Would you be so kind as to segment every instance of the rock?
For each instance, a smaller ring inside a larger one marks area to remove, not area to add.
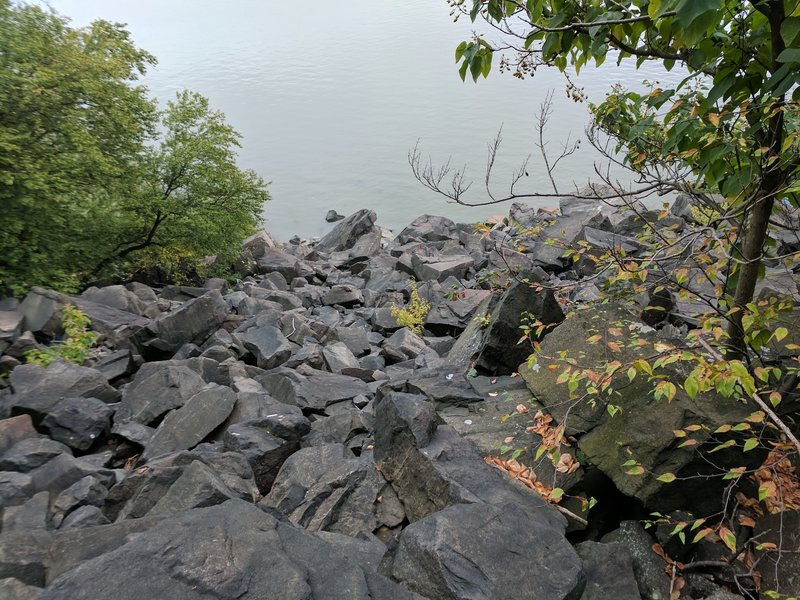
[[[335,285],[323,296],[322,301],[324,305],[329,306],[338,305],[347,308],[349,308],[355,305],[364,303],[364,296],[360,289],[351,285],[344,284],[342,285]]]
[[[188,450],[197,445],[226,420],[231,413],[237,400],[236,394],[229,388],[211,383],[188,399],[182,407],[167,414],[150,441],[146,444],[143,458],[148,459],[180,450]]]
[[[48,523],[48,518],[50,494],[47,492],[40,492],[35,494],[23,504],[16,506],[6,506],[3,511],[2,518],[2,532],[19,531],[26,531],[38,529],[42,530],[47,529]]]
[[[344,444],[352,448],[359,439],[363,439],[374,430],[374,420],[372,415],[358,409],[351,405],[324,419],[318,420],[311,424],[311,431],[304,439],[304,445],[314,445],[334,443]]]
[[[34,428],[30,416],[26,414],[21,415],[4,419],[0,419],[0,457],[4,453],[11,447],[21,440],[34,437],[39,437],[38,433]]]
[[[330,223],[339,221],[345,218],[345,216],[340,214],[335,210],[331,209],[326,213],[325,220]]]
[[[105,500],[107,493],[106,487],[99,482],[95,477],[90,476],[86,476],[65,489],[55,498],[51,511],[51,520],[54,527],[58,528],[61,524],[66,516],[76,509],[82,506],[102,506]]]
[[[604,600],[611,598],[618,600],[642,600],[635,577],[632,558],[623,544],[619,543],[599,543],[591,541],[579,543],[575,548],[583,563],[587,581],[585,590],[580,600]]]
[[[468,256],[457,256],[435,257],[430,258],[413,255],[412,260],[412,264],[417,281],[428,281],[432,280],[441,282],[445,280],[449,277],[454,277],[457,279],[464,279],[467,273],[474,264],[474,260]]]
[[[405,327],[397,331],[382,344],[381,354],[393,362],[400,362],[415,358],[426,348],[425,342],[421,337]]]
[[[326,235],[320,240],[315,247],[315,251],[328,253],[341,251],[350,249],[355,245],[359,238],[370,233],[379,232],[375,226],[377,216],[375,212],[367,209],[361,209],[336,225],[333,230]]]
[[[766,515],[758,519],[753,534],[758,536],[759,543],[770,542],[774,543],[781,553],[774,551],[767,551],[758,553],[763,557],[760,570],[763,578],[762,589],[777,590],[788,596],[800,596],[800,510],[787,510],[780,513]]]
[[[130,349],[126,348],[110,352],[98,358],[93,367],[98,371],[110,382],[133,373],[137,367]]]
[[[259,299],[278,304],[282,310],[287,311],[303,307],[303,302],[294,294],[288,291],[274,290],[268,290],[266,291],[261,291],[257,294],[252,294]]]
[[[266,369],[272,369],[286,362],[291,355],[293,347],[278,328],[270,325],[252,328],[241,334],[239,338],[246,349],[251,352],[256,359],[259,368]]]
[[[357,378],[338,374],[327,373],[320,371],[313,371],[311,375],[305,377],[296,389],[296,402],[300,407],[316,411],[321,411],[331,405],[363,395],[371,395],[372,393],[368,385]]]
[[[623,521],[618,529],[604,536],[601,541],[605,543],[613,542],[617,547],[626,549],[632,560],[634,572],[642,600],[669,600],[670,579],[664,571],[664,562],[651,549],[653,541],[637,521]]]
[[[0,470],[15,471],[25,473],[29,472],[43,465],[53,458],[62,454],[72,455],[70,449],[62,443],[44,437],[26,438],[20,441],[0,456]]]
[[[269,248],[256,260],[261,271],[265,273],[279,272],[287,282],[301,276],[304,278],[314,275],[314,271],[306,264],[287,252],[278,248]]]
[[[142,533],[121,547],[83,563],[79,568],[63,574],[46,589],[39,600],[94,600],[108,593],[108,572],[115,572],[115,597],[121,600],[140,600],[144,598],[180,598],[184,600],[199,600],[213,596],[222,600],[285,600],[290,599],[409,600],[422,599],[340,555],[334,546],[311,534],[275,518],[245,502],[235,500],[216,507],[191,510]],[[115,568],[121,564],[125,564],[125,569]]]
[[[475,392],[465,375],[450,373],[446,374],[442,373],[429,377],[414,377],[408,380],[406,387],[409,392],[423,395],[437,406],[446,405],[464,406],[486,400],[485,396]]]
[[[331,444],[302,449],[291,456],[284,464],[269,494],[261,501],[260,505],[274,508],[287,515],[290,521],[310,531],[332,531],[351,536],[372,532],[382,525],[394,527],[400,524],[405,516],[401,505],[391,488],[376,469],[372,460],[365,457],[357,458],[342,444]]]
[[[37,587],[44,587],[49,548],[52,541],[52,534],[42,530],[33,530],[29,531],[20,531],[4,532],[0,534],[0,580],[8,578],[14,578],[27,585]]]
[[[343,369],[352,368],[359,368],[359,362],[347,346],[341,342],[337,342],[325,346],[322,350],[323,357],[328,368],[332,373],[341,373]]]
[[[32,365],[23,365],[13,370],[10,377],[11,384],[15,392],[10,399],[13,413],[23,413],[32,415],[36,419],[41,419],[47,413],[51,411],[62,398],[71,397],[95,398],[110,403],[118,400],[119,392],[111,386],[102,374],[93,369],[80,366],[64,360],[58,359],[45,368]]]
[[[110,522],[102,512],[99,507],[92,505],[84,505],[76,509],[65,517],[60,526],[60,530],[65,531],[72,529],[77,529],[89,527],[95,527],[110,524]]]
[[[430,242],[443,241],[453,239],[457,239],[458,235],[455,223],[449,219],[443,217],[428,215],[422,215],[413,221],[397,235],[396,241],[400,244],[406,244],[412,241],[416,241],[421,240]]]
[[[115,424],[133,421],[146,425],[153,423],[170,410],[180,407],[191,397],[202,389],[205,385],[203,378],[187,366],[176,366],[164,363],[155,362],[145,364],[139,371],[132,382],[125,388],[114,418]]]
[[[386,555],[380,570],[411,590],[431,598],[461,600],[477,598],[527,600],[580,599],[586,582],[580,559],[559,530],[550,527],[516,505],[457,504],[444,509],[410,525],[400,535],[396,549]]]
[[[253,471],[254,480],[260,494],[265,495],[271,490],[274,480],[285,460],[300,448],[299,440],[300,436],[291,436],[281,437],[272,433],[268,424],[262,424],[255,420],[254,422],[235,424],[226,431],[223,442],[226,450],[238,453],[245,457]]]
[[[191,509],[216,505],[224,502],[229,499],[238,497],[237,493],[230,489],[213,470],[198,460],[195,460],[183,470],[183,472],[146,515],[153,517],[162,517],[174,515],[183,511]]]
[[[349,349],[351,353],[357,357],[361,357],[369,353],[371,349],[371,345],[368,336],[368,332],[365,326],[336,326],[329,334],[329,340],[337,341],[343,343]]]
[[[146,316],[146,305],[138,295],[124,286],[120,285],[113,285],[100,288],[94,287],[90,287],[80,294],[80,297],[95,303],[115,308],[124,311],[142,316]]]
[[[198,297],[184,303],[177,309],[162,315],[152,322],[148,328],[156,337],[143,342],[145,347],[166,353],[173,353],[186,343],[201,343],[222,324],[229,312],[229,306],[218,290],[211,290]]]
[[[566,525],[564,518],[535,493],[510,479],[485,463],[474,445],[460,437],[452,428],[442,425],[431,403],[416,395],[390,392],[377,402],[376,413],[374,455],[383,473],[403,503],[410,522],[417,521],[448,506],[461,503],[475,503],[483,505],[518,504],[536,515],[539,521],[563,532]]]
[[[33,478],[29,474],[10,471],[0,471],[0,507],[4,507],[20,505],[24,504],[31,496],[34,492]]]
[[[15,310],[0,311],[0,354],[22,333],[22,326],[24,317],[22,313]]]
[[[50,336],[54,335],[60,327],[60,312],[67,300],[66,296],[57,292],[34,286],[28,293],[18,308],[19,312],[24,316],[23,329],[35,332],[42,332]]]
[[[532,352],[531,343],[518,344],[522,332],[520,326],[538,321],[546,326],[545,333],[551,328],[564,320],[564,315],[551,290],[535,291],[529,285],[515,281],[500,297],[496,304],[489,308],[488,323],[481,331],[482,342],[477,352],[476,364],[494,374],[509,374],[517,371],[520,364],[524,363]],[[534,327],[531,342],[540,341],[543,335],[537,335]]]
[[[89,449],[100,437],[108,432],[110,428],[111,416],[115,410],[96,398],[65,398],[57,404],[45,417],[42,422],[42,427],[47,430],[50,437],[76,450],[84,451]]]
[[[622,493],[640,499],[651,510],[666,512],[679,508],[698,514],[709,514],[718,508],[726,482],[704,477],[727,465],[731,467],[743,464],[741,450],[722,450],[712,455],[713,465],[697,453],[695,448],[676,448],[674,431],[692,425],[703,425],[703,429],[691,435],[701,443],[722,424],[744,421],[753,409],[738,401],[712,393],[700,393],[691,400],[679,384],[673,401],[654,400],[652,382],[642,375],[629,382],[626,374],[620,373],[613,383],[618,393],[613,402],[623,409],[611,418],[604,403],[573,402],[566,385],[555,383],[563,368],[563,360],[552,361],[543,357],[553,357],[566,348],[570,357],[582,364],[599,366],[609,361],[609,343],[614,343],[613,357],[624,364],[658,354],[654,347],[671,347],[653,330],[620,307],[613,305],[592,305],[576,311],[542,340],[539,360],[534,370],[523,365],[519,371],[534,396],[552,415],[558,424],[565,424],[568,435],[579,435],[578,446],[590,462],[607,475]],[[686,363],[675,362],[658,371],[681,385],[689,374]],[[646,469],[642,477],[630,477],[619,466],[633,457]],[[679,480],[667,485],[657,479],[666,471],[676,474]],[[756,466],[761,458],[749,453],[743,456]],[[716,443],[724,441],[725,435],[715,435]],[[595,344],[586,341],[598,334]],[[557,364],[557,369],[550,371],[550,364]]]
[[[0,598],[7,600],[36,600],[41,592],[41,588],[29,586],[15,578],[0,579]]]
[[[53,494],[57,494],[88,475],[94,476],[106,487],[110,487],[116,480],[116,474],[111,470],[96,466],[85,460],[75,458],[67,454],[62,454],[52,459],[40,467],[30,472],[35,492],[46,490]]]

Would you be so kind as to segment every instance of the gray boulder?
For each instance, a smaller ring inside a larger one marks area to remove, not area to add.
[[[183,406],[178,409],[168,413],[145,448],[143,458],[147,459],[177,451],[190,449],[197,445],[224,422],[230,415],[237,401],[236,394],[229,388],[211,383],[189,398]]]
[[[177,366],[156,362],[147,364],[141,368],[132,382],[124,389],[122,399],[115,414],[115,424],[133,421],[146,425],[153,423],[168,411],[179,407],[205,386],[205,382],[201,376],[187,366]]]
[[[72,455],[70,449],[60,442],[43,437],[26,438],[19,441],[0,456],[0,471],[15,471],[23,473],[29,472],[43,465],[53,458],[62,454]]]
[[[51,510],[51,521],[54,527],[58,528],[66,516],[81,506],[94,506],[99,507],[103,505],[107,494],[107,488],[94,477],[86,476],[65,489],[55,497]]]
[[[86,562],[52,582],[39,600],[93,600],[108,594],[108,572],[115,572],[115,597],[121,600],[140,600],[144,598],[179,598],[183,600],[200,600],[212,597],[222,600],[312,600],[317,599],[368,600],[411,600],[420,597],[340,555],[334,546],[311,534],[275,518],[246,502],[234,500],[215,507],[191,510],[141,534],[121,547]],[[126,569],[115,568],[124,563]]]
[[[42,427],[46,429],[50,437],[57,441],[62,442],[71,448],[82,451],[88,450],[99,438],[109,431],[111,424],[111,417],[115,410],[103,402],[94,398],[65,398],[57,404],[45,417],[42,422]]]
[[[348,217],[336,225],[333,230],[323,237],[315,246],[315,250],[328,253],[342,251],[351,249],[362,236],[372,233],[379,232],[375,225],[377,218],[376,212],[366,209],[362,209]]]
[[[587,581],[586,586],[581,600],[604,600],[611,598],[618,600],[642,600],[634,573],[633,561],[626,547],[620,543],[601,543],[590,541],[579,543],[575,548],[583,563]]]
[[[166,353],[173,353],[186,343],[200,344],[212,333],[219,328],[229,312],[229,306],[218,290],[211,290],[198,297],[185,302],[177,309],[162,315],[152,322],[148,329],[156,337],[144,341],[143,345],[147,348]]]
[[[581,560],[559,530],[516,505],[456,504],[410,525],[400,535],[397,547],[384,558],[381,571],[411,590],[436,600],[471,600],[477,598],[492,600],[580,600],[586,582]]]
[[[444,217],[429,215],[422,215],[416,219],[399,233],[396,238],[396,242],[402,245],[414,241],[422,240],[430,242],[443,241],[454,239],[458,239],[458,232],[455,223],[451,220]]]
[[[291,355],[293,347],[279,328],[269,325],[248,329],[244,334],[240,334],[239,338],[246,349],[251,352],[256,359],[259,368],[266,369],[272,369],[286,362]]]

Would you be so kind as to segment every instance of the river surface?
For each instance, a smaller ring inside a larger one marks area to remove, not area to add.
[[[482,192],[487,143],[503,128],[503,144],[495,168],[496,190],[506,190],[512,172],[527,155],[533,154],[521,191],[543,192],[551,189],[534,144],[535,114],[549,90],[554,90],[554,108],[548,131],[549,150],[556,153],[567,136],[584,138],[581,150],[560,165],[554,176],[562,192],[593,179],[593,165],[602,158],[585,143],[584,129],[589,120],[586,106],[566,99],[564,78],[555,70],[540,69],[533,78],[522,81],[496,71],[477,84],[460,81],[454,61],[454,47],[469,36],[473,25],[466,20],[453,23],[446,0],[89,0],[51,0],[48,5],[80,26],[97,18],[126,23],[136,44],[154,54],[160,63],[144,78],[153,95],[163,103],[184,87],[205,94],[242,135],[239,165],[255,170],[270,182],[272,198],[265,211],[265,226],[277,239],[288,240],[294,233],[307,237],[323,234],[333,226],[323,220],[328,208],[347,214],[364,207],[375,209],[380,225],[398,230],[422,213],[441,214],[458,221],[473,221],[509,210],[507,205],[476,208],[459,207],[422,187],[413,177],[407,161],[408,151],[419,141],[422,152],[436,163],[451,160],[476,183],[465,199],[476,203],[488,199]],[[643,79],[664,77],[662,71],[635,71],[632,64],[608,64],[599,69],[585,69],[577,80],[592,101],[600,101],[615,81],[632,86]],[[534,205],[558,205],[554,200],[530,201]]]

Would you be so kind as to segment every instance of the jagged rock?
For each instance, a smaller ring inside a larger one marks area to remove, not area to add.
[[[76,509],[82,506],[102,506],[107,494],[107,488],[103,485],[94,477],[90,476],[86,476],[65,489],[55,498],[51,511],[51,520],[54,527],[58,528],[61,524],[66,516]]]
[[[10,398],[13,414],[31,414],[35,419],[39,419],[52,410],[61,399],[67,397],[93,397],[109,403],[119,400],[119,392],[111,386],[102,374],[94,369],[80,366],[64,360],[58,359],[45,368],[32,365],[23,365],[13,370],[10,377],[11,384],[15,392]]]
[[[310,533],[278,520],[248,503],[234,500],[219,506],[189,511],[146,531],[121,547],[86,562],[78,569],[62,574],[44,592],[39,600],[93,600],[108,593],[108,572],[115,572],[115,597],[121,600],[140,600],[144,598],[180,598],[186,600],[200,600],[211,595],[222,600],[268,600],[340,598],[355,600],[412,600],[419,597],[339,555],[335,547]],[[124,563],[125,569],[115,568]],[[209,569],[208,564],[220,567]]]
[[[364,304],[364,297],[362,291],[353,285],[343,284],[335,285],[323,296],[322,301],[326,306],[330,306],[337,305],[348,308],[358,304]]]
[[[516,505],[457,504],[446,508],[408,526],[401,534],[396,548],[388,553],[381,566],[381,571],[411,590],[436,599],[466,600],[475,598],[529,600],[576,600],[580,598],[585,584],[585,577],[580,559],[560,531]]]
[[[240,335],[240,339],[243,344],[253,355],[256,359],[258,366],[263,369],[272,369],[286,362],[291,355],[293,347],[278,328],[270,325],[252,328]]]
[[[375,224],[377,217],[376,212],[366,209],[361,209],[336,225],[333,230],[323,237],[315,247],[315,251],[328,253],[342,251],[351,249],[362,236],[372,233],[380,233]]]
[[[42,591],[40,587],[29,586],[15,578],[0,579],[0,598],[7,600],[36,600]]]
[[[65,445],[57,441],[42,437],[22,439],[0,456],[0,471],[15,471],[25,473],[29,472],[41,466],[53,458],[62,454],[72,455],[70,449]]]
[[[467,273],[474,264],[474,260],[468,256],[421,257],[413,254],[411,263],[415,276],[418,281],[430,281],[430,280],[442,282],[449,277],[454,277],[458,279],[464,279]]]
[[[637,521],[623,521],[618,529],[604,536],[601,541],[605,543],[611,543],[626,550],[632,559],[634,574],[642,600],[669,600],[670,578],[664,571],[664,562],[651,549],[653,541]]]
[[[111,470],[96,466],[85,460],[75,458],[67,454],[62,454],[52,459],[40,467],[30,472],[35,492],[44,490],[57,494],[88,475],[94,476],[106,487],[110,487],[116,480],[116,474]]]
[[[96,398],[65,398],[57,404],[45,417],[42,422],[42,427],[47,430],[50,437],[55,440],[61,442],[74,449],[83,451],[89,449],[101,436],[109,431],[111,418],[115,410]]]
[[[44,587],[49,548],[53,538],[51,533],[43,530],[32,530],[30,531],[14,531],[0,533],[0,580],[7,578],[14,578],[25,584],[36,587]]]
[[[311,424],[311,430],[304,440],[305,445],[315,445],[331,443],[339,443],[352,447],[351,443],[354,439],[366,436],[374,429],[374,421],[373,416],[356,408],[351,405],[345,409],[324,419],[318,420]]]
[[[371,395],[371,390],[367,384],[356,378],[338,374],[327,373],[320,371],[315,371],[310,375],[304,378],[296,388],[296,395],[295,402],[302,408],[320,411],[333,404],[354,398],[360,395]]]
[[[447,218],[438,216],[428,215],[422,215],[414,220],[411,224],[402,230],[396,237],[397,243],[402,244],[408,244],[409,242],[421,240],[430,242],[450,240],[458,238],[457,228],[454,222]]]
[[[190,397],[182,407],[167,414],[150,441],[146,444],[143,458],[147,459],[177,451],[191,449],[223,423],[230,415],[237,400],[235,393],[229,388],[209,383],[205,388]]]
[[[156,518],[144,517],[101,526],[68,530],[65,530],[65,525],[54,535],[47,562],[46,584],[50,584],[55,579],[64,573],[78,567],[81,563],[111,551],[125,544],[140,533],[154,526],[160,521]]]
[[[494,374],[508,374],[517,371],[520,364],[524,363],[532,352],[531,344],[518,344],[522,332],[520,327],[526,321],[529,325],[538,320],[546,326],[553,326],[563,321],[564,315],[551,290],[536,291],[526,284],[515,281],[500,297],[496,304],[489,307],[488,324],[477,332],[482,339],[476,355],[472,357],[477,365]],[[532,341],[540,341],[541,336],[537,336],[535,329],[532,333]]]
[[[229,306],[218,290],[211,290],[198,297],[188,301],[175,310],[161,315],[148,326],[147,330],[151,332],[156,337],[143,341],[143,345],[148,348],[167,353],[173,353],[186,343],[201,343],[222,324],[229,312]]]
[[[431,308],[425,320],[425,329],[438,336],[457,336],[463,331],[470,326],[482,306],[493,296],[489,290],[461,290],[452,290],[456,297],[450,300],[442,300],[443,293],[432,299]]]
[[[419,336],[404,326],[403,328],[397,331],[382,344],[381,354],[395,363],[415,358],[426,348],[425,341]]]
[[[578,447],[592,464],[605,473],[624,494],[637,498],[652,510],[665,511],[681,508],[700,514],[709,514],[718,508],[725,482],[703,477],[727,466],[743,465],[741,449],[721,450],[713,455],[713,466],[692,448],[675,448],[675,431],[690,425],[703,425],[704,429],[692,434],[700,443],[722,424],[744,421],[753,409],[733,398],[725,398],[714,393],[699,393],[692,400],[679,385],[673,401],[655,400],[652,393],[653,383],[641,375],[630,382],[623,372],[614,384],[618,393],[613,401],[623,409],[612,418],[603,403],[573,402],[566,385],[555,383],[565,364],[545,357],[556,357],[561,350],[568,349],[569,356],[581,364],[598,365],[608,361],[609,343],[614,343],[612,356],[624,364],[656,354],[655,346],[667,343],[656,332],[620,307],[612,305],[594,305],[574,312],[541,342],[541,356],[534,370],[522,365],[520,372],[535,397],[571,435],[579,435]],[[683,362],[664,366],[659,372],[679,384],[690,374]],[[630,477],[618,466],[632,457],[644,466],[645,474],[640,477]],[[657,479],[665,472],[675,473],[679,480],[667,485]],[[758,453],[747,453],[752,467],[760,463]],[[599,335],[595,343],[587,342],[593,335]],[[550,371],[550,364],[558,367]],[[725,441],[717,435],[717,442]]]
[[[463,406],[486,400],[482,394],[476,393],[465,376],[460,373],[456,374],[450,373],[446,374],[442,373],[429,377],[411,377],[406,385],[409,392],[423,395],[429,400],[439,405],[450,405]]]
[[[61,523],[60,530],[64,531],[72,529],[78,529],[88,527],[95,527],[110,524],[110,522],[104,515],[99,507],[92,505],[84,505],[76,509],[67,515]]]
[[[336,210],[332,209],[326,213],[325,220],[330,223],[334,222],[339,221],[345,218],[345,216],[340,214]]]
[[[362,357],[370,352],[371,346],[368,336],[368,332],[365,326],[336,326],[329,333],[329,340],[341,342],[346,345],[350,352],[357,357]]]
[[[267,248],[264,252],[257,260],[258,265],[261,271],[265,273],[276,272],[280,273],[287,282],[298,277],[304,278],[315,275],[313,269],[307,264],[296,257],[281,249],[277,248]]]
[[[300,448],[299,440],[301,436],[293,432],[289,436],[284,429],[281,436],[274,434],[278,432],[267,423],[254,422],[240,423],[229,428],[224,437],[224,449],[239,453],[246,458],[252,469],[255,483],[259,491],[263,495],[269,492],[278,473],[285,460]],[[305,431],[309,430],[308,420],[300,416],[305,422]]]
[[[261,300],[264,300],[278,304],[282,310],[288,311],[299,308],[302,308],[303,304],[302,300],[292,293],[287,291],[275,290],[263,290],[259,288],[255,288],[252,291],[253,296]],[[256,289],[260,290],[255,294]]]
[[[604,600],[611,598],[618,600],[642,600],[635,577],[632,558],[623,544],[617,543],[600,543],[587,541],[578,544],[575,548],[583,563],[587,581],[581,600]]]
[[[505,504],[518,504],[535,514],[540,521],[563,532],[566,525],[564,518],[535,493],[523,487],[485,463],[474,445],[460,437],[452,428],[441,424],[432,403],[417,395],[390,392],[379,400],[376,407],[375,440],[375,459],[405,507],[409,520],[415,522],[452,504],[473,503],[494,505]]]
[[[34,491],[33,479],[29,474],[10,471],[0,471],[0,507],[14,506],[24,504]]]
[[[21,440],[33,437],[39,437],[38,433],[34,428],[30,416],[26,414],[21,415],[4,419],[0,419],[0,456],[10,448]]]
[[[133,373],[136,367],[133,356],[129,348],[112,351],[98,358],[93,367],[98,371],[110,382]]]
[[[370,533],[382,525],[393,527],[398,525],[405,519],[402,507],[388,484],[376,470],[373,461],[367,457],[357,458],[342,444],[331,444],[302,449],[295,453],[284,463],[269,495],[261,501],[261,505],[275,508],[286,515],[290,521],[310,531],[331,531],[353,536],[362,533]]]
[[[326,345],[322,350],[323,357],[328,368],[332,373],[341,373],[343,369],[359,367],[359,363],[355,356],[345,344],[341,342]]]
[[[203,378],[187,366],[179,366],[156,362],[146,364],[141,368],[132,382],[124,389],[121,401],[114,416],[115,424],[133,421],[146,425],[153,423],[170,410],[180,407],[191,397],[202,389],[205,385]]]
[[[28,293],[18,308],[19,312],[24,316],[23,329],[34,332],[42,332],[51,336],[55,334],[60,327],[60,312],[67,300],[66,296],[57,292],[34,286]]]
[[[70,301],[90,318],[91,328],[116,347],[126,345],[129,339],[151,323],[151,319],[135,312],[131,312],[83,298],[77,297]]]
[[[146,514],[150,516],[157,517],[170,516],[190,509],[211,506],[222,503],[229,499],[238,497],[237,493],[230,489],[213,470],[198,460],[195,460],[185,468],[181,474],[152,508]]]
[[[0,353],[4,352],[22,332],[23,314],[15,310],[8,311],[4,310],[0,312]]]
[[[7,506],[3,509],[2,520],[2,532],[19,531],[26,531],[38,529],[47,529],[50,493],[46,492],[39,492],[22,504],[15,506]]]

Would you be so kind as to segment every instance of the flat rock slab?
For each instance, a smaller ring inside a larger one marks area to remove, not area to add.
[[[232,500],[219,506],[188,511],[145,532],[118,548],[86,562],[55,580],[40,596],[40,600],[93,600],[109,596],[109,572],[114,574],[114,597],[120,600],[168,598],[184,600],[339,600],[422,600],[421,596],[406,591],[398,585],[341,555],[335,546],[308,532],[276,519],[255,506],[239,500]]]

